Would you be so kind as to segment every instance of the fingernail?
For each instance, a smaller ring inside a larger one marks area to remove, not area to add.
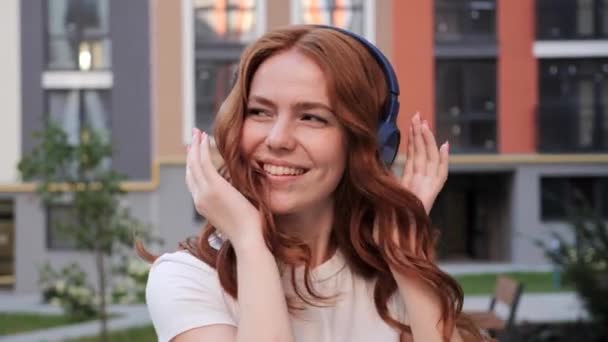
[[[192,128],[191,133],[192,131],[192,137],[195,137],[196,135],[196,128]]]
[[[428,123],[427,120],[423,120],[423,125],[426,127],[428,127]]]

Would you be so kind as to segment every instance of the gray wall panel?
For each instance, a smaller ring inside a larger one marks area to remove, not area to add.
[[[42,126],[42,120],[44,113],[44,94],[41,85],[41,74],[43,70],[44,59],[45,53],[43,47],[44,26],[43,9],[43,0],[29,0],[20,2],[21,27],[21,55],[22,59],[21,63],[22,115],[22,127],[21,131],[22,153],[26,154],[33,148],[34,144],[32,137],[33,132],[41,130]]]
[[[152,150],[151,132],[150,65],[150,29],[149,2],[145,0],[112,0],[110,4],[112,51],[112,69],[114,77],[111,111],[112,138],[116,151],[113,161],[116,168],[133,180],[145,180],[150,178],[150,170]]]

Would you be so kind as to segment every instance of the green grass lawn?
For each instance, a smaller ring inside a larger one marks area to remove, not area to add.
[[[113,342],[129,342],[133,341],[142,342],[154,342],[158,340],[152,325],[138,327],[125,330],[117,331],[110,332],[109,336],[109,340]],[[101,340],[97,337],[86,337],[82,338],[73,340],[69,340],[69,342],[96,342]]]
[[[70,324],[78,323],[63,315],[48,315],[28,313],[0,313],[0,336],[48,328]]]
[[[553,272],[510,272],[504,274],[524,284],[524,293],[537,293],[550,292],[573,291],[572,287],[562,284],[562,288],[555,288],[553,284]],[[485,273],[487,274],[481,274],[459,275],[455,277],[462,287],[464,291],[465,295],[489,295],[493,293],[497,274]]]

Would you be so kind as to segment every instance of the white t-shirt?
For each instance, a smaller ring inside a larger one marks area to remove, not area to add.
[[[163,254],[153,265],[150,271],[146,292],[147,304],[159,341],[168,341],[181,333],[194,328],[215,324],[239,325],[239,304],[222,289],[216,271],[208,265],[185,251]],[[373,299],[373,282],[364,279],[352,273],[341,253],[338,252],[327,261],[313,270],[312,277],[315,288],[320,294],[327,296],[339,293],[336,303],[327,307],[306,306],[306,310],[290,317],[296,342],[340,342],[399,341],[400,333],[384,322],[377,312]],[[398,290],[388,303],[391,316],[405,323],[405,309]],[[284,288],[291,288],[288,271],[283,280]]]

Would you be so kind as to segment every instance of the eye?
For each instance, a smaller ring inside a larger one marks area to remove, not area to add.
[[[259,108],[251,107],[253,108],[248,108],[247,112],[247,116],[268,116],[268,112],[266,110]]]
[[[322,117],[317,115],[311,114],[303,114],[302,116],[302,120],[306,121],[310,121],[322,123],[326,124],[328,121]]]

